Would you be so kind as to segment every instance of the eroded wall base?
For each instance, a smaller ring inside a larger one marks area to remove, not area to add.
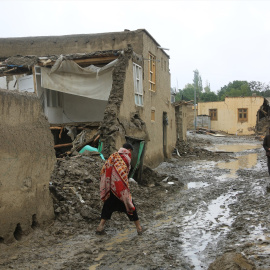
[[[37,98],[31,94],[22,94],[15,92],[0,90],[0,127],[1,125],[0,136],[1,146],[0,153],[0,243],[8,243],[15,240],[19,240],[37,226],[42,226],[51,221],[54,217],[52,200],[50,196],[49,187],[50,176],[54,167],[55,161],[55,157],[53,145],[53,138],[49,128],[49,124],[42,113],[40,104]]]

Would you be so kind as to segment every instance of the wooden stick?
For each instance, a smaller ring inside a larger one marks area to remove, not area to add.
[[[71,143],[65,143],[67,144],[63,144],[55,145],[54,147],[55,149],[58,148],[66,147],[74,145]]]
[[[61,130],[63,128],[61,127],[50,127],[51,130]]]
[[[61,139],[62,134],[63,130],[64,127],[62,127],[60,131],[59,138]]]

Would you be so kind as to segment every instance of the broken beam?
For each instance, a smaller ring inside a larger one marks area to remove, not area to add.
[[[103,64],[108,63],[118,58],[118,56],[108,56],[106,57],[99,57],[83,59],[69,59],[74,62],[80,65],[100,64]],[[50,61],[52,62],[42,63],[42,62],[38,65],[43,66],[50,66],[54,65],[55,61]],[[68,58],[67,60],[69,60]]]
[[[67,144],[62,144],[54,145],[55,150],[56,148],[60,148],[64,147],[73,146],[73,144],[71,143],[65,143]]]

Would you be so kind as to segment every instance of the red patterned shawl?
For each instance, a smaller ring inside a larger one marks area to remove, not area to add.
[[[120,148],[118,152],[112,154],[105,163],[102,168],[101,173],[100,192],[101,200],[106,201],[110,196],[110,191],[112,191],[114,195],[124,203],[127,211],[131,215],[135,208],[132,202],[132,198],[130,193],[128,179],[128,174],[130,169],[131,155],[130,151],[124,148]]]

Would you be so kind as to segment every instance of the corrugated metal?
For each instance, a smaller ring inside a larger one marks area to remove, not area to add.
[[[197,128],[204,128],[211,129],[211,123],[210,116],[206,115],[201,115],[197,116]]]

